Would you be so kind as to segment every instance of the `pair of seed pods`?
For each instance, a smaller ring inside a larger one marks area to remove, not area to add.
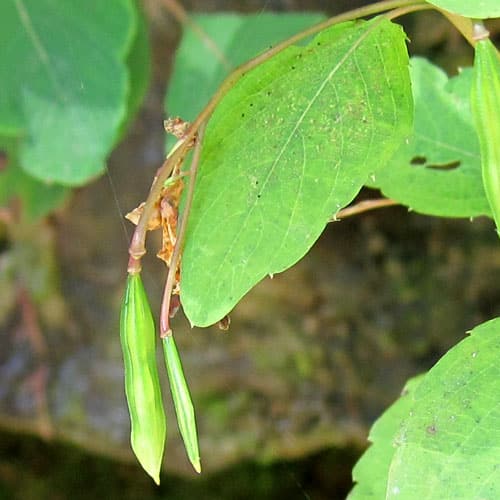
[[[120,323],[120,336],[125,368],[125,389],[131,423],[131,446],[140,464],[158,485],[167,431],[166,418],[164,410],[156,359],[156,330],[151,310],[140,274],[129,274],[121,310]],[[164,354],[169,382],[180,432],[183,439],[188,457],[197,473],[201,470],[194,410],[190,394],[173,336],[168,336],[162,340]]]

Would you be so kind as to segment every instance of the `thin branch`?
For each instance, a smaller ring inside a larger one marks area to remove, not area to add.
[[[217,105],[228,91],[234,86],[237,81],[249,71],[295,43],[335,24],[377,14],[392,9],[400,7],[407,10],[400,10],[399,15],[421,8],[428,8],[424,0],[386,0],[381,2],[356,9],[333,17],[289,38],[240,66],[224,80],[218,90],[188,129],[186,135],[171,153],[159,169],[146,200],[142,214],[133,236],[129,249],[131,257],[129,264],[129,272],[140,272],[140,259],[145,253],[145,243],[147,228],[147,223],[151,216],[156,201],[160,195],[163,184],[171,173],[174,167],[182,158],[186,154],[188,147],[202,124],[207,122]]]
[[[202,41],[213,53],[218,60],[224,67],[228,71],[234,70],[233,66],[213,39],[202,29],[200,25],[195,22],[188,14],[181,3],[176,0],[162,0],[165,7],[179,23],[186,26],[199,36]]]
[[[419,11],[426,10],[438,10],[435,6],[426,2],[424,3],[413,2],[413,5],[402,6],[391,11],[385,14],[385,17],[390,20],[392,20],[407,14]]]
[[[389,199],[382,198],[382,199],[365,200],[358,203],[354,205],[342,209],[338,212],[331,218],[329,222],[333,222],[338,221],[344,218],[362,213],[368,211],[381,208],[399,205],[400,204],[396,201]]]
[[[173,334],[170,327],[170,306],[172,294],[183,246],[188,217],[193,200],[195,184],[201,155],[201,149],[205,127],[204,123],[199,128],[191,165],[189,172],[190,172],[188,188],[182,216],[179,221],[175,244],[171,259],[163,296],[160,315],[160,334],[162,338]]]

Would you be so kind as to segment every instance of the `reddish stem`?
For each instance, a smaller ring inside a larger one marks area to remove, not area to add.
[[[160,334],[162,338],[172,335],[172,331],[170,325],[170,321],[171,299],[181,255],[184,241],[184,237],[187,225],[187,221],[194,194],[194,190],[201,152],[201,146],[205,127],[203,123],[199,128],[190,171],[190,176],[187,194],[183,212],[178,225],[175,245],[170,263],[169,269],[164,291],[160,314]]]

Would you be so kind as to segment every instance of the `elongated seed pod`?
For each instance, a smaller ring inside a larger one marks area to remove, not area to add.
[[[196,426],[194,409],[187,383],[185,379],[182,366],[173,336],[169,335],[162,340],[168,376],[179,428],[189,460],[196,472],[201,473],[201,467]]]
[[[131,446],[139,462],[146,472],[159,484],[159,477],[166,437],[166,419],[164,411],[160,387],[155,352],[155,327],[151,311],[140,274],[128,274],[127,284],[121,310],[120,325],[120,335],[125,368],[125,388],[131,423]]]
[[[499,54],[489,39],[484,39],[477,42],[475,47],[474,78],[471,95],[471,106],[480,145],[483,185],[496,225],[498,234],[500,237],[500,63]]]

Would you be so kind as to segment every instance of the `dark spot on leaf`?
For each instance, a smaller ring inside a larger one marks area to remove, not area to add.
[[[245,116],[244,112],[243,114],[242,112],[241,117],[244,118]]]
[[[416,156],[411,159],[410,164],[413,165],[417,166],[418,165],[424,165],[427,161],[426,157],[422,156]]]
[[[317,46],[320,46],[321,44],[321,42],[317,42]]]
[[[455,160],[457,161],[454,161],[442,164],[430,164],[426,165],[426,168],[428,168],[436,170],[453,170],[459,167],[461,163],[459,160]]]
[[[271,96],[271,91],[267,91],[266,94],[267,96]]]
[[[410,160],[410,164],[414,166],[424,166],[431,169],[438,170],[453,170],[459,167],[461,163],[460,160],[457,160],[439,164],[436,163],[432,164],[427,164],[427,158],[424,156],[417,155]]]
[[[257,197],[259,200],[261,198],[261,194],[258,194]]]
[[[9,160],[7,152],[3,150],[0,150],[0,172],[1,172],[7,168]]]
[[[431,435],[435,435],[437,432],[437,428],[434,423],[426,428],[427,433]]]
[[[295,66],[291,66],[291,69],[294,70],[295,68]]]
[[[253,107],[253,103],[250,103],[249,106],[252,107]]]

